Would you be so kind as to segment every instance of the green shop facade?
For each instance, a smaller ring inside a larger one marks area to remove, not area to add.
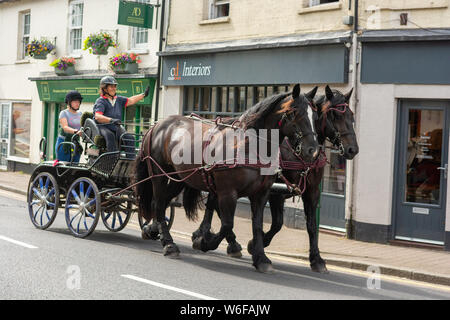
[[[68,106],[64,103],[67,92],[72,90],[76,90],[80,92],[83,97],[82,105],[79,109],[83,112],[92,112],[94,104],[99,95],[99,84],[100,80],[104,75],[79,77],[72,76],[66,77],[42,77],[30,78],[31,81],[35,81],[43,109],[42,116],[43,125],[41,135],[47,139],[47,147],[46,156],[48,160],[56,159],[55,151],[54,147],[58,136],[59,126],[59,113]],[[153,111],[152,104],[156,79],[154,75],[117,75],[116,78],[118,82],[117,95],[130,97],[144,92],[147,86],[150,86],[150,95],[135,105],[127,107],[123,114],[123,121],[127,131],[134,133],[145,133],[149,128],[152,122],[153,116]]]

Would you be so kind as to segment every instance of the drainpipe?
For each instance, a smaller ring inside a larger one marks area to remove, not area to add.
[[[351,104],[353,108],[357,120],[358,92],[358,80],[359,72],[358,74],[359,60],[358,35],[358,0],[355,0],[354,11],[354,27],[352,35],[352,74],[353,72],[352,83],[353,91]],[[346,211],[348,214],[346,221],[346,236],[350,239],[354,238],[353,222],[354,210],[354,197],[355,169],[354,160],[350,161],[347,161],[347,181],[350,183],[347,183],[346,206]],[[358,132],[355,127],[356,134],[358,138]],[[355,126],[358,124],[356,121]]]
[[[161,61],[161,56],[158,56],[158,62],[157,73],[156,84],[155,105],[154,122],[158,121],[159,105],[160,89],[161,69],[162,59]],[[163,41],[165,41],[164,35],[165,17],[165,8],[166,0],[162,0],[161,9],[160,31],[159,44],[159,51],[157,52],[161,52],[162,50],[163,45]]]

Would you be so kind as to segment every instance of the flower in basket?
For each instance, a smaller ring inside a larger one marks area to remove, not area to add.
[[[109,47],[117,47],[117,43],[113,40],[113,38],[110,34],[105,32],[100,32],[102,33],[93,34],[89,35],[84,41],[84,45],[83,50],[85,50],[89,49],[89,52],[95,54],[106,51]]]
[[[75,60],[74,58],[66,57],[62,57],[60,58],[55,60],[51,63],[49,65],[53,67],[57,68],[60,70],[66,70],[68,67],[76,65],[75,64]]]
[[[109,63],[111,68],[113,69],[119,67],[123,68],[128,64],[137,63],[141,63],[141,60],[140,60],[138,55],[133,53],[127,54],[129,53],[120,53],[110,58],[110,62]]]
[[[34,40],[30,43],[26,45],[26,54],[32,57],[36,55],[47,54],[51,52],[55,47],[49,40]]]

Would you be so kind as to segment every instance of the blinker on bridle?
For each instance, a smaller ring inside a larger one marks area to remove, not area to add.
[[[310,135],[315,135],[316,133],[312,130],[311,132],[304,134],[300,128],[294,123],[295,131],[294,135],[296,139],[296,144],[295,148],[292,148],[297,156],[301,155],[302,147],[302,143],[303,145],[302,139]],[[281,118],[278,123],[280,129],[283,123],[286,119],[290,122],[294,122],[295,118],[295,116],[291,116],[291,118],[289,118],[289,114],[295,113],[291,110],[293,109],[288,109],[288,110],[284,112]],[[313,108],[312,104],[308,100],[308,105],[312,108]]]
[[[334,132],[334,136],[333,140],[327,138],[334,146],[338,148],[340,156],[344,156],[345,151],[341,137],[352,134],[350,131],[341,134],[336,128],[333,123],[328,120],[327,113],[330,111],[335,111],[339,113],[344,114],[348,110],[353,114],[350,108],[348,103],[343,103],[335,105],[330,108],[331,103],[329,100],[322,108],[323,112],[321,113],[322,121],[322,133],[325,137],[325,130],[326,122],[331,127],[333,132]],[[317,113],[317,108],[311,107]],[[339,108],[344,107],[341,109]]]

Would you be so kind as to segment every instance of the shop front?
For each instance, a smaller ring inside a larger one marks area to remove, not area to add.
[[[360,145],[371,145],[371,150],[364,151],[364,147],[360,148],[361,157],[356,187],[359,191],[356,202],[358,209],[356,220],[356,239],[361,239],[380,242],[396,241],[407,241],[450,249],[450,211],[448,207],[448,165],[450,114],[450,64],[446,58],[450,53],[450,31],[441,30],[438,34],[421,30],[406,31],[370,32],[362,36],[361,105],[361,130]],[[407,54],[408,60],[404,59]]]
[[[99,96],[99,85],[100,77],[60,79],[55,79],[55,77],[43,78],[30,78],[30,80],[35,81],[38,89],[39,97],[43,104],[43,123],[41,136],[46,138],[47,142],[47,152],[46,156],[48,160],[52,160],[56,158],[55,150],[54,148],[58,134],[59,128],[59,112],[68,107],[64,102],[67,92],[71,90],[78,90],[84,98],[80,110],[83,112],[92,112],[94,103]],[[134,78],[116,77],[118,82],[117,93],[119,95],[130,97],[144,92],[147,86],[150,86],[150,95],[137,104],[126,108],[122,119],[127,131],[134,133],[145,133],[149,128],[153,118],[152,113],[152,104],[156,78],[143,77]]]
[[[312,45],[311,43],[295,46],[279,43],[272,45],[257,45],[254,49],[247,46],[221,49],[213,47],[200,49],[194,45],[190,48],[184,47],[182,52],[177,48],[166,47],[166,51],[159,54],[163,56],[162,71],[162,83],[165,87],[165,99],[171,102],[180,101],[182,106],[178,112],[187,115],[195,113],[205,118],[213,119],[219,116],[224,117],[237,116],[266,97],[281,92],[289,91],[295,83],[300,83],[302,92],[306,92],[316,85],[323,87],[325,83],[340,89],[346,88],[348,80],[349,50],[346,45],[350,37],[335,38]],[[345,187],[346,183],[345,162],[340,156],[327,150],[329,159],[333,160],[331,166],[327,166],[323,186],[324,191],[321,201],[321,226],[345,231]],[[295,227],[299,225],[297,219],[304,221],[303,215],[297,210],[298,204],[290,203],[285,213],[285,222],[288,226]],[[163,108],[177,110],[166,103]]]

